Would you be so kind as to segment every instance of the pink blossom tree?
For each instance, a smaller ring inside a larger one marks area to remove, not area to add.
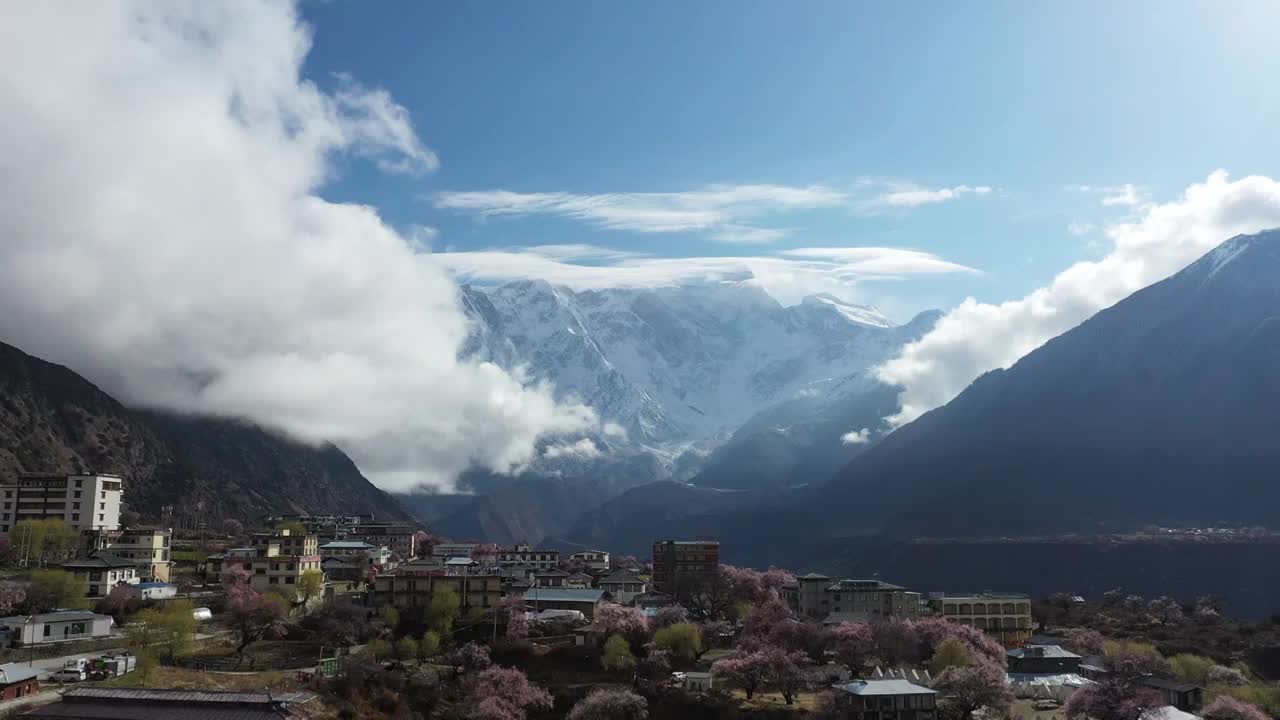
[[[513,668],[495,667],[484,670],[476,676],[463,702],[464,716],[467,720],[524,720],[531,709],[550,709],[553,703],[550,693],[529,682],[525,673]]]
[[[754,608],[743,622],[743,636],[745,641],[764,642],[772,630],[780,623],[794,619],[793,614],[783,601],[775,597]]]
[[[1163,695],[1137,684],[1140,678],[1149,675],[1166,675],[1170,672],[1168,664],[1163,658],[1143,653],[1121,653],[1106,657],[1105,664],[1108,674],[1095,685],[1077,690],[1072,696],[1065,709],[1066,716],[1074,720],[1078,718],[1091,718],[1095,720],[1140,720],[1146,711],[1166,705]]]
[[[287,602],[276,594],[260,594],[246,585],[231,585],[227,592],[226,608],[221,620],[238,637],[236,653],[241,655],[251,643],[263,638],[283,636],[285,629],[285,620],[288,614]]]
[[[780,568],[772,567],[763,572],[749,568],[724,565],[722,571],[728,582],[734,601],[758,605],[781,595],[782,588],[795,582],[795,577],[789,572]]]
[[[913,624],[907,621],[891,619],[873,624],[872,631],[875,642],[877,657],[890,665],[895,665],[905,662],[913,662],[921,659],[919,652],[919,638]]]
[[[1082,655],[1089,655],[1100,656],[1104,654],[1105,648],[1105,639],[1099,631],[1083,628],[1076,628],[1069,631],[1063,643],[1064,647],[1074,653]]]
[[[792,705],[798,693],[811,687],[812,683],[804,668],[809,664],[807,656],[801,652],[789,652],[775,647],[765,651],[769,663],[768,684],[782,695],[786,705]]]
[[[7,582],[0,582],[0,615],[8,616],[14,608],[22,603],[26,600],[27,594],[26,586],[19,583],[5,581]]]
[[[751,700],[756,692],[766,686],[770,680],[772,669],[770,659],[762,648],[749,652],[738,651],[715,662],[712,666],[713,674],[724,677],[744,690],[747,699]]]
[[[470,642],[463,645],[450,654],[448,659],[451,664],[470,672],[475,672],[487,670],[493,665],[488,648],[475,642]]]
[[[628,607],[612,603],[602,603],[596,610],[593,617],[593,624],[603,636],[620,635],[626,639],[634,647],[639,647],[647,641],[650,635],[648,619],[640,608]]]
[[[1001,717],[1005,715],[1015,699],[1007,681],[1003,667],[984,659],[973,665],[962,667],[953,666],[946,669],[937,677],[933,687],[943,695],[943,702],[954,717],[969,718],[977,709],[986,708],[990,716]]]
[[[507,623],[506,638],[513,640],[521,640],[527,638],[529,633],[529,625],[526,612],[526,604],[523,596],[514,594],[503,600],[507,615]]]
[[[223,521],[222,528],[224,534],[232,538],[237,538],[244,534],[244,526],[240,521],[233,518],[228,518]]]
[[[621,688],[606,688],[592,691],[588,696],[574,705],[565,720],[647,720],[648,715],[647,701],[639,695],[629,690]]]
[[[963,625],[941,617],[929,617],[914,623],[914,629],[920,644],[919,657],[930,657],[943,641],[949,638],[954,638],[967,646],[976,656],[1003,667],[1007,662],[1005,649],[989,635],[975,627]]]
[[[870,626],[862,623],[842,623],[832,628],[830,632],[830,647],[834,651],[837,661],[846,666],[851,672],[858,674],[866,661],[872,657],[876,647],[875,640]]]
[[[681,623],[688,621],[688,615],[683,607],[673,605],[671,606],[660,608],[653,617],[649,621],[651,628],[655,631]]]
[[[1270,716],[1257,706],[1244,702],[1230,696],[1222,695],[1201,710],[1201,716],[1206,720],[1269,720]]]
[[[798,652],[804,654],[814,663],[823,662],[826,649],[831,643],[831,631],[819,624],[787,620],[776,625],[768,635],[768,643],[789,652]]]

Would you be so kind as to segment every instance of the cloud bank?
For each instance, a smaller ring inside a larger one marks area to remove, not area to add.
[[[1077,263],[1055,277],[1049,285],[1038,289],[1023,298],[995,305],[978,302],[970,298],[944,316],[929,334],[904,347],[900,355],[876,369],[879,379],[902,387],[899,413],[887,419],[891,426],[899,426],[951,400],[983,372],[1008,367],[1032,350],[1141,288],[1173,274],[1232,236],[1280,226],[1280,182],[1257,175],[1233,181],[1221,170],[1187,188],[1179,200],[1163,204],[1147,204],[1135,218],[1108,226],[1105,233],[1115,247],[1101,260]],[[1085,188],[1103,193],[1103,203],[1130,205],[1143,202],[1140,191],[1129,184],[1118,188]]]
[[[659,258],[585,245],[551,245],[477,251],[437,253],[430,260],[464,281],[492,283],[524,278],[537,278],[578,290],[618,287],[627,288],[661,287],[693,282],[741,281],[759,286],[784,305],[795,304],[808,295],[824,292],[849,300],[855,299],[858,284],[872,280],[898,279],[911,276],[979,272],[974,269],[919,250],[886,247],[798,248],[764,256]]]
[[[406,489],[421,482],[444,487],[473,462],[501,472],[532,460],[539,438],[595,427],[596,419],[588,407],[556,404],[550,391],[491,365],[459,362],[456,353],[467,331],[452,278],[417,248],[435,235],[430,228],[412,229],[408,239],[389,228],[370,207],[329,202],[317,196],[339,152],[367,159],[388,173],[421,174],[438,166],[437,156],[420,142],[407,112],[386,93],[341,76],[330,93],[299,77],[311,38],[290,5],[281,3],[30,3],[10,8],[0,29],[0,296],[0,338],[84,373],[128,403],[188,412],[248,418],[308,441],[337,441],[383,488]]]

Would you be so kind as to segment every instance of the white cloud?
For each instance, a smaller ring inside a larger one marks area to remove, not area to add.
[[[1177,201],[1148,205],[1138,218],[1110,225],[1105,232],[1115,247],[1099,261],[1077,263],[1055,277],[1051,283],[1022,298],[997,305],[982,303],[970,298],[944,316],[929,334],[904,348],[901,354],[876,370],[883,381],[902,386],[899,413],[888,420],[894,426],[910,421],[929,410],[948,402],[983,372],[1009,366],[1040,345],[1132,293],[1179,270],[1231,236],[1280,226],[1280,182],[1257,175],[1231,181],[1224,171],[1216,171],[1203,182],[1191,185]]]
[[[952,187],[933,189],[911,185],[904,185],[879,195],[872,204],[900,208],[911,208],[929,204],[936,204],[957,199],[967,194],[980,195],[988,195],[993,189],[987,186],[976,186],[960,185]]]
[[[1096,228],[1095,224],[1087,221],[1074,220],[1068,224],[1068,231],[1072,236],[1081,237],[1088,235],[1093,232]]]
[[[434,241],[439,237],[440,233],[438,229],[430,226],[414,224],[406,228],[405,238],[415,250],[422,252],[431,252],[432,250]]]
[[[245,417],[310,441],[335,440],[383,487],[402,489],[423,482],[442,487],[473,462],[502,472],[533,460],[539,439],[595,427],[589,408],[555,403],[551,391],[489,365],[457,361],[467,329],[452,279],[414,245],[432,233],[418,229],[410,240],[389,228],[371,207],[325,201],[316,192],[332,172],[335,153],[354,153],[391,172],[423,173],[438,164],[434,154],[419,141],[406,111],[384,91],[367,89],[344,77],[330,95],[298,76],[311,39],[290,5],[282,3],[121,3],[31,3],[9,9],[0,34],[0,308],[0,337],[38,355],[73,366],[127,402],[188,412]]]
[[[522,278],[536,278],[579,290],[612,287],[661,287],[693,282],[745,281],[760,286],[783,304],[794,304],[807,295],[824,291],[852,301],[859,283],[870,280],[895,279],[920,274],[974,273],[973,269],[921,251],[898,248],[869,247],[857,248],[797,248],[770,256],[660,258],[629,255],[586,264],[573,261],[590,255],[584,246],[572,246],[579,257],[567,257],[561,246],[534,246],[529,248],[438,253],[430,259],[465,281],[496,282]]]
[[[743,226],[741,220],[766,214],[837,206],[846,202],[847,194],[821,185],[797,186],[767,185],[712,185],[699,190],[679,192],[580,194],[560,192],[525,193],[503,190],[439,193],[432,199],[436,207],[474,213],[481,217],[547,215],[567,217],[607,229],[654,233],[709,231],[711,239],[723,242],[768,242],[780,238],[786,231]]]
[[[1107,207],[1138,207],[1146,205],[1150,200],[1150,193],[1145,188],[1129,183],[1121,185],[1107,186],[1081,185],[1068,185],[1065,189],[1071,192],[1100,195],[1100,204]]]
[[[842,445],[854,445],[867,443],[870,439],[870,431],[867,427],[857,431],[851,431],[845,434],[841,438]]]
[[[575,442],[550,445],[543,450],[543,457],[550,459],[568,457],[587,459],[595,458],[601,455],[601,451],[591,439],[583,438]]]
[[[602,426],[601,432],[607,437],[612,437],[626,439],[628,435],[627,430],[621,424],[611,421],[607,421]]]

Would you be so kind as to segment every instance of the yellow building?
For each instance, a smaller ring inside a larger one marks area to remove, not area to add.
[[[276,591],[290,599],[296,599],[295,589],[298,581],[305,572],[314,571],[323,574],[321,565],[322,559],[318,552],[318,536],[310,534],[291,535],[288,529],[273,533],[257,533],[253,538],[254,556],[248,561],[251,569],[250,586],[258,592]]]
[[[946,594],[930,599],[934,612],[951,620],[983,630],[1007,646],[1020,645],[1030,638],[1033,633],[1030,596],[1019,593],[980,593],[976,594]]]
[[[129,528],[122,530],[96,531],[93,535],[94,550],[99,551],[105,550],[116,557],[132,561],[137,568],[138,578],[144,582],[170,582],[172,574],[171,545],[172,532],[168,529],[150,528]]]

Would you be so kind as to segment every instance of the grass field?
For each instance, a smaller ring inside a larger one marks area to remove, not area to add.
[[[283,672],[271,671],[252,673],[226,673],[204,672],[172,667],[156,667],[144,679],[138,671],[96,684],[101,687],[135,687],[241,691],[245,692],[288,691],[303,689],[294,672]]]
[[[787,706],[781,694],[774,692],[757,692],[751,700],[747,700],[745,692],[740,689],[734,689],[731,693],[732,697],[739,702],[742,707],[760,709],[788,709],[810,712],[817,709],[820,693],[812,692],[803,692],[796,696],[793,705]]]

